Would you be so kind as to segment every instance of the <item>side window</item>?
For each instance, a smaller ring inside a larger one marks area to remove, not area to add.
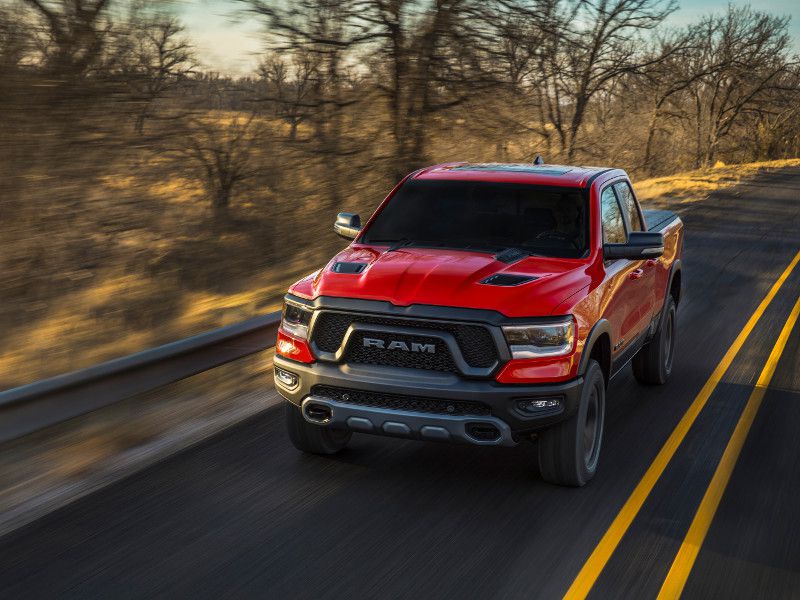
[[[603,243],[626,243],[626,235],[621,211],[612,187],[609,186],[603,190],[601,197],[601,215],[603,231]]]
[[[627,215],[627,219],[630,231],[643,231],[643,225],[630,185],[624,181],[616,184],[614,186],[623,208]]]

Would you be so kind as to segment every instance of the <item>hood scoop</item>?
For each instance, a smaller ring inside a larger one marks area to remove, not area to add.
[[[480,281],[481,284],[499,286],[505,286],[505,287],[522,285],[538,278],[536,276],[498,273],[490,276]]]
[[[331,270],[336,273],[347,274],[361,274],[366,268],[368,263],[362,262],[344,262],[340,261],[333,264]]]

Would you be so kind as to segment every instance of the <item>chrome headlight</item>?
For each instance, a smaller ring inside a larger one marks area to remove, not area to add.
[[[287,333],[297,338],[306,340],[308,337],[308,329],[312,311],[298,304],[289,302],[285,302],[282,315],[281,328]]]
[[[571,353],[574,347],[576,326],[572,316],[566,316],[534,324],[526,325],[513,325],[501,326],[514,359],[564,356]]]

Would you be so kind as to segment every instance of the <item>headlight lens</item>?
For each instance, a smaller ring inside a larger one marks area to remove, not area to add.
[[[308,329],[312,312],[309,310],[297,304],[286,302],[284,305],[281,326],[285,332],[299,339],[307,339],[308,335]]]
[[[528,325],[509,325],[501,328],[510,347],[512,357],[516,359],[546,357],[555,357],[569,354],[573,351],[575,336],[575,324],[572,315],[545,322]]]

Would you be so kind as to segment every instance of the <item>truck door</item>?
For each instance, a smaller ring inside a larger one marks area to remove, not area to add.
[[[639,263],[639,297],[642,304],[643,315],[649,324],[653,317],[655,311],[660,305],[658,288],[656,279],[658,259],[648,259]],[[638,203],[628,181],[623,180],[613,184],[625,221],[626,231],[645,231],[644,220]]]
[[[649,308],[650,303],[645,274],[644,261],[636,260],[619,259],[605,262],[607,290],[604,294],[607,303],[604,312],[611,325],[612,333],[612,356],[618,356],[632,344],[649,324]],[[608,185],[601,193],[601,215],[603,230],[603,243],[624,243],[627,239],[626,217],[612,185]]]

